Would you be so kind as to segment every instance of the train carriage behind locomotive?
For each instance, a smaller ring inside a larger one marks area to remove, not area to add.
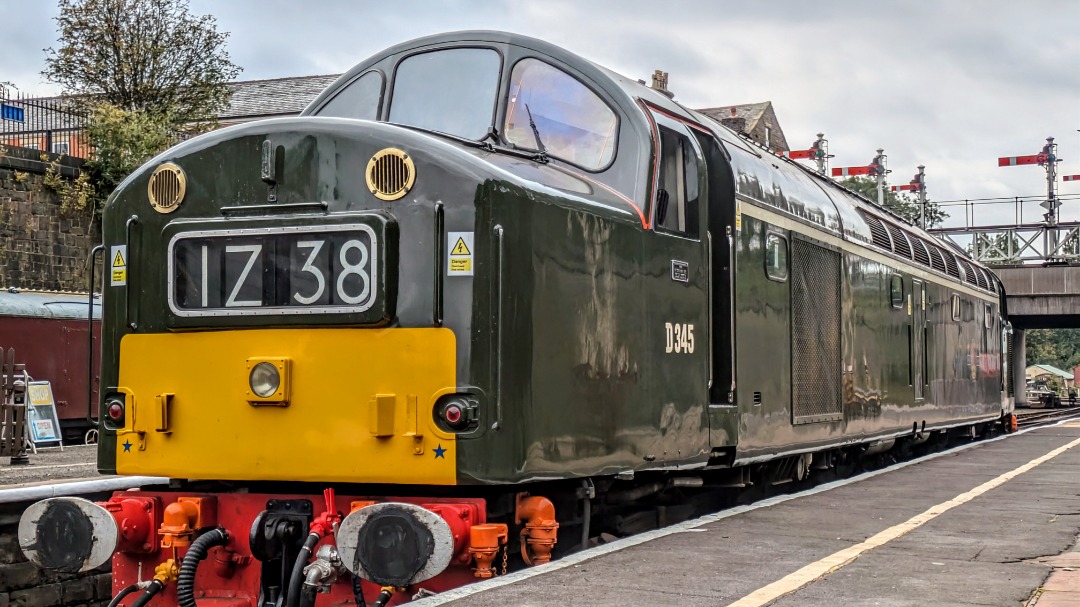
[[[247,484],[259,493],[142,492],[113,498],[153,500],[146,546],[122,542],[114,558],[115,588],[143,564],[150,570],[169,555],[157,547],[201,527],[222,526],[236,539],[295,501],[306,514],[290,520],[314,528],[342,510],[350,532],[386,522],[385,504],[404,504],[411,534],[453,538],[444,557],[418,560],[399,577],[371,574],[372,563],[345,563],[385,585],[403,586],[450,568],[427,583],[438,589],[461,582],[460,570],[490,560],[470,539],[470,526],[523,526],[522,543],[538,562],[552,549],[560,520],[564,531],[582,525],[580,479],[653,485],[666,474],[692,475],[775,459],[809,466],[812,454],[858,443],[884,450],[897,439],[915,441],[950,427],[995,422],[1012,409],[1001,385],[999,285],[982,267],[834,184],[743,140],[714,121],[653,90],[546,43],[510,34],[473,32],[430,37],[394,47],[355,67],[319,96],[299,118],[254,122],[203,135],[167,151],[123,182],[103,214],[105,245],[128,247],[126,283],[106,288],[104,318],[101,471]],[[261,573],[248,566],[232,582],[200,573],[205,587],[287,588],[265,561]],[[277,552],[233,539],[230,551],[287,560],[297,555],[302,534]],[[356,498],[338,497],[317,517],[326,484]],[[352,536],[337,538],[354,554],[363,553]],[[204,518],[195,503],[216,504]],[[541,489],[552,499],[521,495]]]
[[[98,394],[98,357],[89,358],[90,346],[88,334],[92,330],[94,343],[100,344],[100,322],[101,306],[96,294],[88,305],[87,294],[8,288],[0,292],[0,347],[6,354],[9,349],[14,349],[16,362],[24,364],[27,372],[34,380],[50,382],[58,419],[65,444],[81,444],[93,441],[96,434],[96,406]]]

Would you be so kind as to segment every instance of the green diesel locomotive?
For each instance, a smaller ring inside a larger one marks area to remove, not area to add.
[[[1010,420],[1002,288],[994,275],[956,250],[836,184],[758,146],[663,94],[542,41],[506,33],[464,32],[422,38],[380,52],[343,75],[296,118],[252,122],[199,136],[154,159],[121,184],[104,211],[105,270],[99,469],[104,473],[171,476],[169,490],[122,492],[100,505],[73,499],[50,499],[28,510],[20,535],[28,555],[45,565],[80,571],[112,558],[115,591],[154,593],[157,604],[281,605],[341,602],[397,600],[505,571],[508,552],[533,565],[602,531],[619,533],[660,523],[651,502],[700,488],[798,480],[852,457],[909,447],[956,428],[969,430]],[[61,518],[78,529],[60,538],[48,535]],[[200,563],[217,546],[214,564]]]

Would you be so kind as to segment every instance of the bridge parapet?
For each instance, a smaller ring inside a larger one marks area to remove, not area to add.
[[[993,268],[994,273],[999,277],[1006,293],[1009,319],[1018,328],[1070,328],[1080,327],[1080,265],[1061,265],[1057,266],[1018,266]]]

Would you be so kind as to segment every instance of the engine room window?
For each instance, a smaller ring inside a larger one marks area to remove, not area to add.
[[[891,305],[895,308],[902,308],[904,301],[904,289],[902,276],[898,275],[892,275],[890,281],[890,299]]]
[[[373,70],[364,74],[358,79],[348,84],[318,111],[318,115],[322,116],[377,120],[379,107],[383,89],[384,79],[381,73]]]
[[[656,200],[654,212],[655,226],[660,229],[693,237],[698,236],[698,215],[699,179],[697,160],[697,154],[688,138],[667,128],[660,127],[660,153]]]
[[[536,59],[525,59],[515,64],[511,77],[506,119],[503,129],[505,138],[516,147],[537,151],[542,146],[550,156],[592,170],[601,169],[610,163],[615,154],[617,115],[591,90],[573,77],[558,69]]]
[[[960,299],[958,295],[952,295],[952,320],[959,321],[961,317],[961,306]]]
[[[776,234],[770,233],[766,236],[765,259],[765,267],[768,278],[782,282],[786,280],[788,276],[787,251],[787,240],[783,236]]]
[[[402,61],[397,68],[388,121],[475,140],[483,138],[492,126],[502,58],[492,49],[461,48],[436,51],[411,56]]]
[[[993,307],[989,304],[984,304],[984,324],[985,328],[989,329],[993,327]]]

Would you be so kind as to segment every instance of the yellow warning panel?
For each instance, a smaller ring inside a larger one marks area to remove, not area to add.
[[[110,250],[111,268],[111,275],[110,286],[122,286],[126,285],[126,279],[127,275],[126,270],[127,245],[113,245]]]
[[[449,232],[447,240],[447,276],[470,276],[474,274],[473,264],[474,232]]]
[[[464,238],[459,237],[451,251],[451,255],[456,256],[471,255],[471,251],[466,244]]]

